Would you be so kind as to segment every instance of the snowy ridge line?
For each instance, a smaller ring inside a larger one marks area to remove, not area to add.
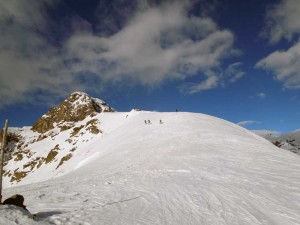
[[[202,114],[177,112],[171,113],[134,111],[126,113],[103,113],[79,122],[76,127],[84,126],[77,135],[73,136],[73,143],[64,142],[72,132],[67,130],[57,134],[53,139],[60,147],[59,154],[64,155],[69,152],[69,146],[77,146],[73,156],[56,170],[59,160],[43,165],[41,169],[29,174],[21,181],[19,186],[4,189],[4,198],[15,193],[23,194],[28,209],[40,216],[37,221],[41,224],[71,224],[77,225],[120,224],[124,225],[141,224],[157,225],[162,224],[198,224],[267,225],[271,224],[290,225],[298,225],[300,207],[299,203],[300,189],[300,158],[296,155],[276,147],[271,143],[239,126],[220,119]],[[100,121],[95,125],[103,132],[96,135],[91,134],[85,130],[86,125],[92,118]],[[41,140],[41,144],[32,145],[41,151],[39,145],[53,143],[52,137]],[[153,123],[146,126],[143,120],[149,120]],[[6,220],[0,214],[0,225]],[[39,182],[38,177],[46,180]],[[28,132],[28,138],[33,133]],[[14,219],[7,214],[7,218]],[[158,123],[162,120],[163,124]]]

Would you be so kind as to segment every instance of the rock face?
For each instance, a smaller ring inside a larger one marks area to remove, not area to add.
[[[14,205],[20,207],[21,207],[26,210],[27,210],[25,205],[24,204],[24,197],[21,195],[17,194],[13,196],[12,196],[5,200],[2,204],[5,205]]]
[[[36,121],[32,128],[32,130],[40,133],[44,133],[56,127],[60,127],[63,131],[64,129],[68,129],[71,127],[66,127],[66,125],[62,126],[62,122],[76,122],[84,120],[88,116],[93,116],[98,113],[105,112],[114,112],[115,110],[103,101],[99,99],[93,98],[85,93],[80,92],[76,92],[71,94],[68,98],[59,105],[50,109],[46,114]]]
[[[71,95],[59,105],[50,109],[46,114],[36,121],[33,127],[9,128],[4,158],[4,179],[11,184],[18,183],[27,177],[35,174],[39,169],[59,172],[64,170],[64,168],[76,155],[76,150],[97,136],[102,134],[100,117],[103,112],[114,112],[114,109],[100,99],[93,98],[86,94],[81,92],[76,92]],[[0,144],[1,142],[3,133],[0,129]]]

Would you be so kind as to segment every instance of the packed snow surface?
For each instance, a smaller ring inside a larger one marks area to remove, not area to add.
[[[40,175],[48,177],[46,181],[4,189],[4,199],[16,193],[24,195],[25,203],[30,212],[38,214],[35,220],[29,219],[24,213],[5,206],[0,206],[0,224],[49,224],[66,225],[131,224],[175,224],[182,225],[195,224],[208,225],[217,224],[240,225],[244,224],[255,225],[270,224],[295,225],[300,223],[300,157],[294,154],[276,147],[266,140],[239,126],[217,118],[201,114],[185,113],[132,112],[128,113],[104,113],[97,116],[103,134],[89,142],[72,160],[64,165],[65,172],[62,176],[51,179],[51,173]],[[145,120],[150,120],[150,124],[145,124]],[[25,182],[30,183],[29,177]],[[35,176],[33,182],[37,181]]]

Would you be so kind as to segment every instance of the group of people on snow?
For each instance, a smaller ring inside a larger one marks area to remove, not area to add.
[[[151,124],[151,121],[149,120],[144,120],[145,124]],[[162,124],[163,124],[162,120],[160,120],[159,123]]]

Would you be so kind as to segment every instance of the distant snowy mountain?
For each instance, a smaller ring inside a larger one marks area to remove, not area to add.
[[[282,148],[283,149],[288,150],[295,153],[300,155],[300,130],[299,130],[285,134],[281,134],[281,136],[279,133],[270,131],[259,130],[257,131],[253,131],[253,132],[262,137],[263,137],[271,142],[278,147]]]
[[[284,149],[290,150],[291,151],[300,155],[300,130],[296,130],[298,131],[288,133],[281,136],[276,139],[275,144]]]
[[[260,136],[267,139],[270,138],[275,138],[280,136],[281,134],[281,133],[277,131],[263,130],[251,130],[251,131]]]
[[[61,120],[56,119],[56,114],[51,115],[53,122],[47,123],[47,129],[38,131],[29,127],[10,129],[9,152],[6,165],[4,199],[16,193],[24,195],[27,208],[33,213],[37,213],[36,220],[28,219],[25,211],[17,211],[14,207],[0,206],[0,224],[110,224],[179,224],[247,224],[251,225],[266,224],[276,224],[297,225],[300,220],[300,158],[294,154],[276,147],[268,141],[239,126],[223,120],[203,114],[178,112],[166,113],[142,111],[120,112],[102,110],[95,113],[90,111],[78,119],[70,120],[63,116]],[[69,107],[71,113],[82,111]]]

